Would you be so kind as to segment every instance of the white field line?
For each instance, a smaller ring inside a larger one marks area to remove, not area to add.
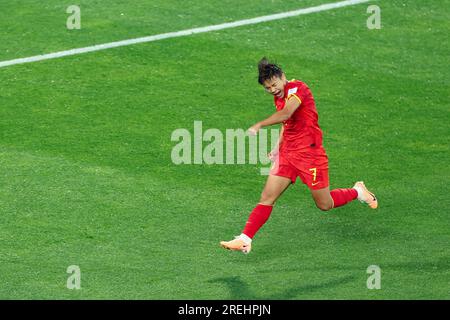
[[[97,51],[104,50],[112,48],[156,41],[164,39],[180,37],[220,30],[255,24],[287,18],[302,15],[335,9],[367,2],[371,0],[347,0],[333,3],[324,4],[317,6],[290,11],[277,14],[269,15],[226,23],[191,29],[137,38],[95,45],[82,48],[73,49],[35,56],[4,61],[0,61],[0,68],[13,65],[34,62],[51,59]]]

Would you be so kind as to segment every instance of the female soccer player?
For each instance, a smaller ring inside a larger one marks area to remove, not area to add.
[[[273,164],[259,202],[250,215],[242,233],[233,240],[220,242],[223,248],[249,253],[251,249],[252,238],[269,218],[275,202],[288,187],[299,177],[309,188],[317,207],[323,211],[327,211],[344,205],[356,199],[366,203],[371,209],[376,209],[378,205],[375,195],[368,190],[362,181],[356,182],[353,188],[330,190],[328,175],[328,158],[322,143],[322,132],[318,123],[318,116],[313,95],[306,84],[297,80],[288,81],[284,73],[280,67],[264,58],[258,63],[259,75],[259,83],[264,86],[265,90],[274,96],[274,101],[277,111],[265,120],[257,123],[248,129],[249,135],[256,135],[261,128],[275,124],[282,123],[281,133],[277,148],[269,154]]]

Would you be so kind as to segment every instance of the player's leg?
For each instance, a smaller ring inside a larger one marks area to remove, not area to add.
[[[220,243],[222,247],[232,250],[239,250],[247,254],[251,249],[251,243],[254,236],[269,218],[273,208],[274,203],[289,186],[292,182],[292,180],[283,176],[269,175],[266,183],[260,198],[260,201],[251,213],[240,236],[236,237],[236,239],[229,241],[223,241]]]
[[[329,186],[328,165],[328,158],[324,149],[323,149],[318,149],[305,156],[302,160],[294,164],[299,169],[299,176],[303,182],[303,183],[307,185],[311,191],[312,196],[318,208],[325,211],[342,206],[356,199],[366,203],[372,208],[377,208],[377,201],[374,195],[369,191],[367,189],[362,182],[357,182],[353,188],[339,189],[330,190]]]
[[[329,187],[319,189],[310,189],[311,193],[316,205],[319,209],[323,211],[327,211],[344,205],[358,198],[358,193],[356,189],[352,188],[344,189],[335,189],[330,191]]]
[[[259,204],[268,205],[273,205],[276,201],[282,194],[290,185],[292,183],[291,179],[283,176],[269,175],[266,182],[265,186],[261,194]]]
[[[327,211],[331,209],[343,206],[348,203],[356,199],[369,205],[373,209],[377,209],[378,203],[376,196],[368,190],[365,186],[363,182],[357,182],[352,189],[350,188],[329,190],[329,187],[317,190],[311,189],[311,193],[317,207],[323,211]]]
[[[318,208],[323,211],[327,211],[333,208],[334,206],[334,202],[332,196],[331,196],[329,187],[325,187],[327,188],[317,189],[319,190],[309,189],[311,190],[311,194],[314,200],[317,207]]]
[[[357,186],[353,188],[339,189],[330,190],[329,186],[328,167],[326,164],[321,166],[307,167],[307,170],[305,169],[300,170],[300,177],[305,184],[310,188],[312,196],[318,208],[324,211],[327,211],[344,205],[356,199],[361,199],[361,196],[364,192],[361,187]]]
[[[258,231],[265,223],[268,219],[272,211],[274,203],[289,186],[292,183],[290,179],[282,176],[269,175],[262,193],[259,202],[250,215],[246,223],[242,234],[246,240],[252,239]]]
[[[334,189],[330,191],[329,187],[328,172],[327,168],[319,169],[321,168],[310,168],[308,172],[302,172],[301,179],[307,184],[311,191],[312,196],[318,208],[324,211],[327,211],[333,208],[341,207],[350,202],[357,199],[367,204],[373,209],[377,208],[378,203],[375,195],[366,188],[363,182],[357,182],[353,188],[348,188]]]

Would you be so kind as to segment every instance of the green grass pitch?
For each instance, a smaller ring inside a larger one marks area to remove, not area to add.
[[[450,299],[450,193],[449,138],[450,133],[449,70],[450,1],[383,0],[271,22],[15,66],[0,69],[0,299]],[[203,121],[203,128],[246,128],[275,111],[271,99],[256,82],[256,62],[265,55],[281,63],[288,77],[301,79],[310,85],[316,100],[329,159],[331,188],[349,187],[361,179],[378,195],[380,205],[376,213],[357,202],[327,213],[317,210],[306,187],[299,181],[280,198],[269,221],[256,236],[250,255],[222,250],[218,242],[239,234],[265,183],[257,165],[173,165],[171,133],[181,127],[192,131],[194,120]],[[1,1],[0,6],[0,61],[271,14],[331,2],[326,0],[202,1],[77,1],[81,8],[81,30],[66,30],[67,5],[55,0]],[[366,25],[368,4],[380,5],[382,29],[370,31]],[[366,285],[368,265],[381,267],[381,290],[369,290]],[[66,286],[69,265],[79,265],[81,272],[81,290],[69,290]]]

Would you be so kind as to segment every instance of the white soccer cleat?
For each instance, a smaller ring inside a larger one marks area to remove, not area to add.
[[[376,196],[366,188],[364,182],[360,181],[356,182],[353,188],[357,190],[358,194],[358,199],[359,201],[367,204],[370,208],[375,209],[378,207],[378,202]]]
[[[248,254],[251,250],[251,242],[249,243],[245,242],[240,236],[236,236],[234,240],[228,241],[221,241],[220,244],[223,248],[230,250],[239,251],[243,252],[244,254]]]

